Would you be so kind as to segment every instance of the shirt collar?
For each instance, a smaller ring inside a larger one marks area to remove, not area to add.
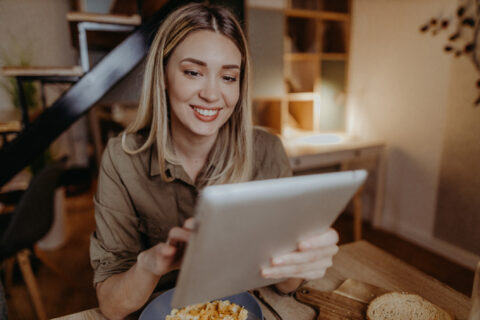
[[[187,174],[182,166],[177,164],[174,164],[166,160],[165,163],[166,166],[165,171],[167,177],[180,180],[190,185],[195,186],[195,184]],[[149,173],[151,177],[160,175],[161,172],[158,160],[158,156],[156,144],[154,143],[150,148],[150,154]]]

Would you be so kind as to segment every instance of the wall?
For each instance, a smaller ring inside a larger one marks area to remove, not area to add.
[[[431,36],[419,33],[418,28],[431,17],[443,12],[447,13],[454,12],[456,0],[353,0],[353,16],[349,81],[350,91],[348,106],[348,128],[351,133],[367,138],[384,140],[388,146],[384,216],[383,227],[435,251],[446,255],[464,265],[473,266],[478,257],[450,243],[434,237],[437,195],[445,129],[446,114],[448,102],[462,94],[449,89],[455,80],[452,74],[452,64],[454,59],[443,52],[446,35]]]
[[[438,192],[437,214],[435,224],[435,235],[440,238],[469,250],[480,256],[480,167],[479,163],[480,155],[480,106],[474,107],[473,102],[477,99],[479,92],[473,89],[478,78],[478,71],[472,68],[472,62],[467,59],[454,59],[451,70],[451,84],[449,88],[449,97],[447,101],[447,117]]]
[[[75,49],[71,45],[69,27],[65,17],[69,9],[69,1],[61,0],[44,0],[40,1],[36,0],[0,0],[0,33],[1,37],[0,46],[0,66],[4,66],[4,57],[16,57],[22,54],[31,55],[31,65],[56,66],[69,66],[77,64],[77,54]],[[12,109],[11,99],[2,87],[0,87],[0,111]],[[0,81],[4,82],[5,78],[0,76]],[[14,59],[14,62],[19,62]]]

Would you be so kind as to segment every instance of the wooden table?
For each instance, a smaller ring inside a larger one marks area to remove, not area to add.
[[[308,286],[324,291],[331,291],[335,289],[346,279],[354,279],[375,285],[389,290],[413,292],[454,313],[458,320],[467,319],[471,304],[469,298],[453,289],[365,241],[359,241],[351,244],[341,245],[339,253],[335,256],[333,266],[328,271],[324,278],[307,283]],[[283,319],[308,320],[314,319],[315,313],[311,308],[298,302],[291,297],[282,297],[269,288],[261,288],[261,292],[268,303],[273,306]],[[59,318],[63,320],[104,320],[98,309],[91,309],[85,311]],[[265,316],[268,320],[276,319],[265,306],[260,303]]]

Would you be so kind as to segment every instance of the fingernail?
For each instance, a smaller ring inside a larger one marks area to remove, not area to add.
[[[300,248],[303,249],[309,249],[311,248],[311,244],[307,242],[304,242],[300,243]]]
[[[273,275],[273,271],[270,269],[262,269],[262,276],[266,277],[271,276]]]
[[[275,258],[272,260],[273,264],[280,264],[284,263],[284,259],[280,258]]]

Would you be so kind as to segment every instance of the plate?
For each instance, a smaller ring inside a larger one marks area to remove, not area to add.
[[[150,302],[141,314],[139,320],[164,320],[166,316],[170,314],[171,310],[171,303],[175,289],[174,288],[165,292]],[[217,300],[228,300],[232,303],[234,303],[243,307],[248,310],[248,316],[247,320],[254,320],[263,319],[261,308],[255,298],[247,292],[244,292],[239,294],[219,299]]]

